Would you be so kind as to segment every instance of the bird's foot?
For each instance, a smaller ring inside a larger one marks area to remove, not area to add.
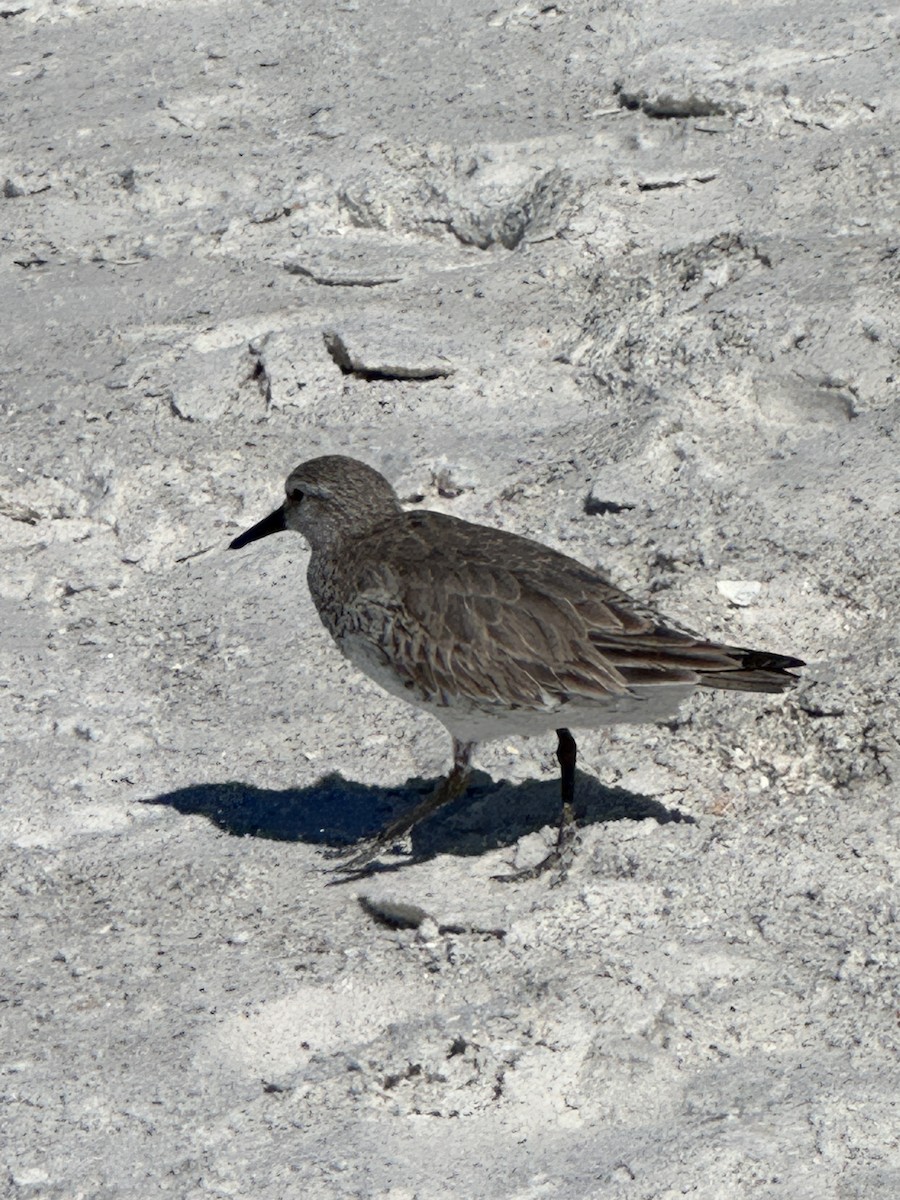
[[[456,743],[454,767],[450,774],[422,801],[407,812],[399,816],[371,838],[338,852],[339,857],[350,856],[331,870],[345,874],[363,873],[377,857],[385,853],[412,830],[414,826],[463,793],[468,780],[471,745]]]
[[[377,858],[391,850],[396,844],[396,837],[385,836],[383,832],[372,837],[337,850],[330,851],[327,855],[328,860],[339,860],[329,867],[331,873],[349,875],[364,874]]]
[[[577,827],[573,819],[561,826],[554,847],[542,860],[532,866],[507,873],[492,875],[492,879],[505,883],[518,883],[536,879],[550,871],[554,872],[550,880],[550,887],[559,886],[566,878],[573,859],[578,842]]]

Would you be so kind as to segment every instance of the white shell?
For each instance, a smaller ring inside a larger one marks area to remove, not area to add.
[[[739,607],[748,607],[757,601],[762,591],[762,585],[759,581],[736,580],[721,580],[717,582],[717,590],[732,604]]]

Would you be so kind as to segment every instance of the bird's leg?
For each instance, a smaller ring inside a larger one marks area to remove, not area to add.
[[[575,770],[577,755],[577,748],[575,740],[570,731],[565,728],[557,729],[558,743],[556,756],[561,768],[561,793],[562,807],[561,830],[564,826],[573,824],[574,819],[574,804]]]
[[[547,856],[534,866],[504,875],[497,875],[492,878],[504,882],[520,882],[536,878],[549,869],[558,868],[559,872],[553,883],[561,882],[568,868],[576,832],[574,799],[577,750],[575,739],[567,728],[559,728],[557,732],[558,742],[556,755],[561,771],[561,815],[556,844]]]
[[[475,742],[464,743],[454,737],[454,763],[451,771],[423,801],[389,823],[373,837],[351,848],[351,857],[333,869],[340,871],[356,871],[365,867],[421,821],[435,812],[446,804],[462,795],[466,788],[470,772],[470,761],[475,748]]]

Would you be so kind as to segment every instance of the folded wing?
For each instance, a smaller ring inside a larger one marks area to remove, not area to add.
[[[379,645],[395,669],[407,674],[406,686],[424,700],[440,704],[465,699],[477,708],[554,708],[565,702],[603,702],[647,684],[692,684],[725,689],[780,692],[797,681],[787,668],[803,665],[798,659],[712,643],[673,627],[583,564],[529,539],[435,513],[412,512],[399,530],[395,521],[380,540],[377,531],[368,539],[366,565],[348,586],[364,600],[368,638]]]

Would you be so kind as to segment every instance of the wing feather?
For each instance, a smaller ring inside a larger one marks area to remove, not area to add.
[[[675,683],[778,692],[794,679],[783,670],[799,661],[721,646],[669,625],[590,568],[550,548],[511,533],[420,510],[366,534],[365,555],[349,556],[332,582],[336,608],[353,614],[354,627],[381,650],[385,660],[421,698],[441,704],[464,700],[481,709],[519,707],[541,709],[572,701],[601,701],[627,693],[636,685]],[[323,613],[323,618],[340,641],[339,621]]]

